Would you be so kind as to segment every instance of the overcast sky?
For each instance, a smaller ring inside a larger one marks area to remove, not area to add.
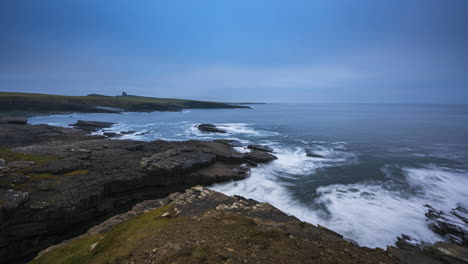
[[[427,103],[468,103],[468,0],[306,0],[302,1],[288,0],[210,0],[138,0],[0,0],[0,91],[15,91],[81,95],[91,93],[114,95],[125,91],[129,94],[225,101],[302,102]]]

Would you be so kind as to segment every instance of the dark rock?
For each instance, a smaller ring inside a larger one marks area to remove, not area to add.
[[[32,167],[36,164],[35,163],[31,161],[10,161],[12,162],[8,162],[7,166],[11,169],[22,169]]]
[[[400,260],[402,263],[407,264],[443,264],[443,262],[425,255],[419,250],[411,250],[398,248],[391,246],[387,248],[387,250],[390,255]]]
[[[221,143],[231,146],[236,147],[241,147],[244,145],[240,142],[235,140],[221,139],[217,139],[213,141]]]
[[[144,149],[144,145],[140,144],[135,144],[137,145],[131,145],[124,148],[125,149],[129,151],[143,151]]]
[[[266,152],[273,152],[273,149],[271,147],[260,145],[248,145],[247,148],[252,150],[256,150]]]
[[[38,173],[50,173],[55,175],[60,174],[62,174],[78,170],[83,169],[86,167],[84,163],[84,162],[79,159],[75,158],[64,158],[66,159],[61,159],[52,161],[41,166],[37,167],[33,169],[33,172]]]
[[[6,166],[6,161],[4,159],[0,159],[0,170],[5,168]]]
[[[77,123],[70,125],[72,126],[79,129],[84,130],[88,132],[94,132],[99,130],[103,128],[107,128],[110,127],[116,123],[107,122],[89,121],[82,120],[78,120]]]
[[[227,131],[219,128],[212,124],[201,124],[196,126],[199,130],[203,132],[216,133],[227,133]]]
[[[26,192],[10,189],[0,189],[0,198],[2,208],[7,209],[15,209],[19,207],[25,203],[29,198],[29,194]],[[0,261],[1,263],[1,258]]]
[[[395,243],[398,248],[405,249],[419,249],[421,245],[410,237],[410,236],[404,234],[403,233],[401,237],[397,237],[397,242]]]
[[[248,153],[245,153],[245,158],[248,162],[256,164],[257,163],[264,163],[272,161],[278,158],[274,155],[266,152],[255,150],[252,151]]]
[[[324,158],[324,156],[313,152],[309,150],[306,150],[306,156],[316,158]]]
[[[104,132],[103,135],[110,138],[118,136],[120,134],[113,132]]]
[[[466,222],[466,209],[462,207],[458,207],[454,209],[447,213],[442,211],[438,211],[429,205],[424,205],[428,208],[428,212],[424,215],[428,218],[428,224],[431,230],[438,234],[444,236],[447,242],[455,243],[464,246],[468,246],[468,225]]]
[[[433,245],[424,247],[424,253],[432,258],[437,259],[445,263],[454,264],[464,264],[468,263],[468,248],[453,244],[442,242],[437,242]]]
[[[23,125],[27,125],[27,120],[26,118],[8,117],[0,117],[0,124],[6,124]]]
[[[120,134],[124,135],[136,133],[136,131],[121,131]]]
[[[89,159],[91,155],[92,151],[87,149],[76,149],[78,150],[74,150],[74,157],[80,159]]]

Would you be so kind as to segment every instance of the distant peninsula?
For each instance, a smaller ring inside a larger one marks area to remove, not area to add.
[[[0,115],[15,116],[31,116],[41,114],[55,114],[76,112],[93,113],[141,112],[162,111],[180,111],[186,109],[217,109],[250,108],[249,106],[217,102],[202,101],[179,99],[146,97],[142,96],[130,95],[124,92],[120,95],[116,96],[111,96],[96,94],[90,94],[86,96],[71,96],[31,93],[0,92]]]

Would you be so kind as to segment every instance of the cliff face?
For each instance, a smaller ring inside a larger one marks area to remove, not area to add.
[[[397,263],[399,262],[380,249],[363,248],[346,241],[338,234],[325,228],[305,223],[280,211],[271,205],[240,197],[230,197],[198,186],[181,193],[175,193],[164,199],[145,201],[136,205],[129,212],[115,216],[89,230],[86,234],[43,251],[32,263],[36,264],[43,263],[335,263]]]
[[[226,143],[197,141],[177,142],[156,141],[152,142],[141,142],[121,140],[110,140],[101,136],[87,136],[79,130],[41,125],[37,126],[1,124],[0,132],[0,262],[7,263],[12,260],[26,258],[51,245],[84,232],[90,227],[113,215],[127,211],[138,202],[148,199],[162,198],[173,192],[182,191],[197,184],[206,185],[224,181],[244,179],[249,173],[249,166],[273,160],[274,156],[268,153],[240,154]]]

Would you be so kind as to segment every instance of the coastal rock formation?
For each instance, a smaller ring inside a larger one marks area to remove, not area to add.
[[[282,212],[269,204],[263,203],[237,196],[232,197],[198,186],[181,193],[174,193],[163,199],[144,201],[134,206],[130,211],[115,216],[89,229],[87,233],[78,237],[53,246],[41,252],[32,264],[58,262],[71,258],[80,263],[256,263],[398,263],[399,262],[380,249],[363,248],[343,240],[342,236],[330,230],[303,222]]]
[[[428,211],[425,215],[429,221],[429,227],[436,233],[445,237],[446,242],[449,242],[468,247],[468,210],[462,207],[458,207],[453,209],[449,212],[438,211],[429,205],[426,205]]]
[[[273,149],[271,147],[260,145],[248,145],[247,148],[253,150],[257,150],[265,152],[273,152]]]
[[[199,130],[203,132],[214,133],[227,133],[227,131],[223,129],[221,129],[212,124],[201,124],[196,126]]]
[[[78,120],[75,124],[71,124],[69,125],[82,130],[89,132],[88,133],[97,131],[103,128],[107,128],[110,127],[116,123],[109,122],[105,122],[91,121]]]
[[[320,158],[324,158],[324,156],[316,153],[310,150],[306,150],[306,155],[307,157]]]
[[[0,157],[3,161],[0,173],[0,263],[6,263],[14,259],[26,258],[51,245],[82,233],[88,228],[113,215],[127,211],[135,204],[144,200],[164,197],[173,192],[181,191],[198,184],[207,185],[218,182],[243,179],[249,175],[249,167],[260,162],[266,162],[275,158],[271,154],[249,153],[243,154],[234,150],[230,145],[218,142],[191,141],[181,142],[171,142],[161,141],[145,142],[121,140],[111,140],[101,136],[87,136],[84,131],[68,128],[60,128],[44,125],[0,125],[0,139],[7,139],[1,141]],[[19,131],[11,126],[22,127]]]

